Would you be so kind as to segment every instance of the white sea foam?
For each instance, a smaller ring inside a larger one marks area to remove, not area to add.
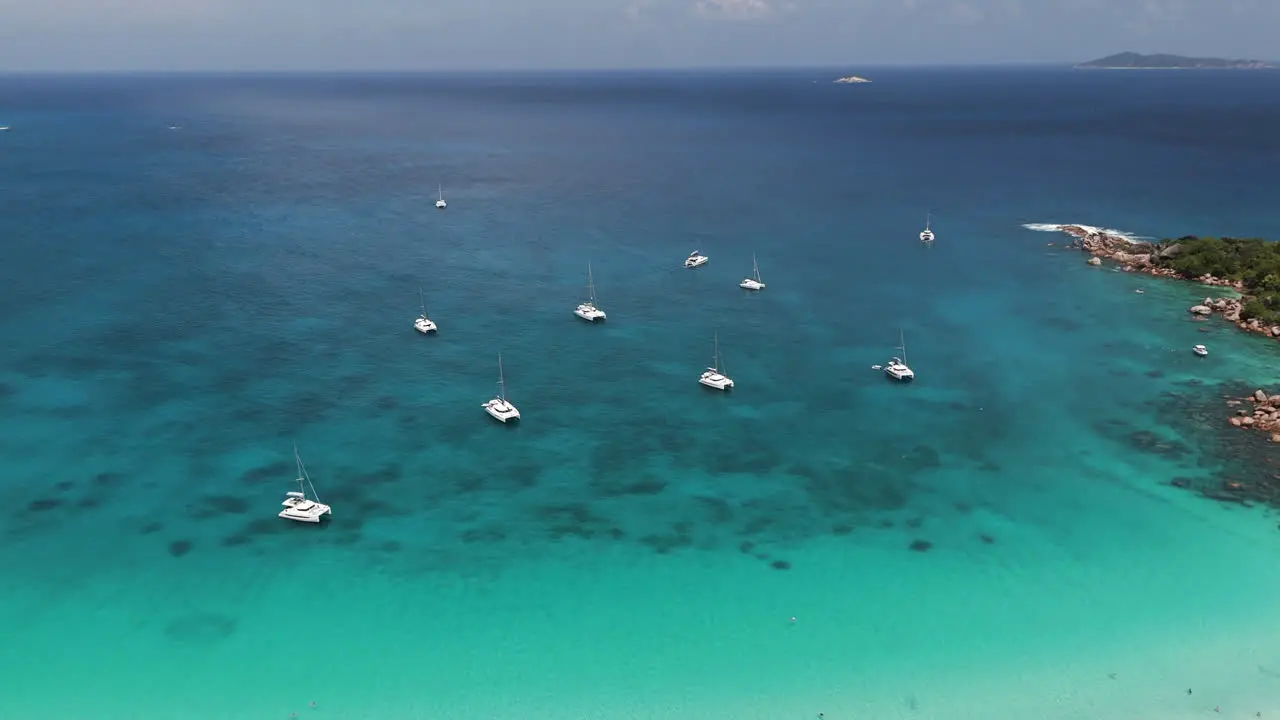
[[[1129,242],[1138,242],[1142,240],[1142,236],[1138,236],[1128,232],[1114,229],[1076,223],[1062,224],[1034,223],[1028,223],[1021,226],[1025,229],[1042,232],[1065,232],[1067,227],[1077,227],[1089,233],[1098,233],[1121,238]]]

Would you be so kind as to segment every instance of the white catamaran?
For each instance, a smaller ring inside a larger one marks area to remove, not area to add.
[[[606,313],[597,307],[591,265],[589,261],[588,266],[588,287],[589,299],[585,302],[579,304],[574,311],[574,314],[586,321],[593,322],[606,319]]]
[[[914,379],[914,372],[905,362],[906,357],[905,340],[902,330],[900,328],[900,345],[898,348],[902,354],[901,358],[894,356],[884,368],[885,373],[890,377],[899,381],[908,381]]]
[[[919,235],[920,241],[926,243],[931,243],[935,240],[935,236],[931,229],[931,211],[927,214],[926,223],[926,227]]]
[[[437,332],[438,329],[436,323],[429,319],[425,310],[425,303],[421,286],[420,287],[420,297],[421,313],[419,317],[414,320],[414,328],[419,332],[425,335],[429,333]]]
[[[718,350],[718,332],[713,338],[714,349],[713,360],[713,365],[709,367],[701,374],[699,381],[703,386],[723,391],[727,390],[734,387],[734,381],[726,375],[724,373],[721,367],[721,360]]]
[[[294,449],[299,490],[288,492],[282,504],[284,509],[277,515],[282,518],[302,522],[319,523],[324,515],[331,515],[331,507],[321,503],[295,445]],[[311,492],[311,499],[306,495],[307,487]]]
[[[498,392],[495,397],[482,405],[485,411],[495,419],[504,423],[514,420],[519,420],[521,416],[517,408],[506,399],[505,392],[505,383],[502,365],[501,353],[498,357],[499,371]]]
[[[759,291],[767,286],[761,280],[759,269],[755,254],[753,252],[753,275],[740,282],[740,287],[745,289]]]

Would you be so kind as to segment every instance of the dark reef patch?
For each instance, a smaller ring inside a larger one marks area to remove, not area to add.
[[[289,529],[285,525],[299,525],[299,523],[289,523],[278,518],[272,518],[258,517],[248,522],[231,536],[240,536],[252,541],[284,533]]]
[[[739,551],[745,554],[751,554],[755,547],[755,543],[750,541],[742,541],[739,545]]]
[[[775,560],[770,563],[770,565],[773,569],[780,570],[788,570],[792,567],[790,561],[780,560]]]
[[[777,455],[769,451],[770,445],[766,438],[755,441],[744,438],[744,442],[724,443],[715,443],[699,452],[698,457],[703,461],[706,468],[714,475],[736,474],[755,475],[768,475],[777,465]]]
[[[462,532],[458,537],[465,543],[471,544],[476,543],[498,543],[504,541],[507,536],[506,532],[500,528],[487,526],[478,528],[470,528]]]
[[[662,493],[668,485],[666,481],[654,478],[617,483],[593,482],[592,486],[601,499],[611,499],[628,496],[653,496]]]
[[[305,392],[297,395],[287,401],[283,414],[298,417],[304,417],[314,422],[326,418],[335,405],[336,401],[328,395],[316,392]]]
[[[110,472],[101,472],[96,474],[93,480],[94,485],[101,488],[114,488],[123,484],[125,480],[124,476],[118,473]]]
[[[207,505],[220,513],[240,515],[248,512],[252,506],[249,501],[241,497],[225,495],[216,495],[203,498],[201,503]]]
[[[55,483],[54,488],[55,492],[64,493],[70,490],[74,487],[74,483],[65,480]]]
[[[287,480],[292,479],[295,473],[294,464],[281,460],[243,472],[240,477],[240,482],[247,484],[258,484],[273,480]]]
[[[905,459],[913,470],[924,470],[941,468],[942,464],[940,455],[934,448],[923,445],[916,445],[903,455]]]
[[[361,514],[375,516],[387,516],[407,514],[408,511],[403,509],[381,499],[368,497],[362,499],[355,503],[356,508]]]
[[[375,470],[355,475],[353,482],[359,486],[372,487],[390,484],[399,481],[403,476],[403,468],[397,464],[384,464],[383,466]]]
[[[395,397],[387,395],[384,395],[377,398],[374,404],[377,409],[383,411],[388,411],[397,408],[399,403]]]
[[[894,471],[875,463],[865,463],[857,467],[840,466],[834,467],[820,467],[807,463],[801,463],[791,467],[789,472],[803,480],[803,489],[815,506],[837,512],[842,511],[895,510],[904,506],[908,500],[910,484],[903,480],[901,471]]]
[[[90,495],[77,500],[76,507],[82,509],[94,509],[100,507],[103,501],[101,497],[93,495]]]
[[[994,537],[988,534],[984,533],[978,536],[981,542],[989,545],[995,543]]]
[[[558,541],[568,538],[577,538],[585,540],[592,539],[596,535],[596,530],[590,527],[581,525],[565,524],[552,524],[546,528],[546,534],[553,540]]]
[[[1190,453],[1190,447],[1177,440],[1169,440],[1161,437],[1155,433],[1145,430],[1140,430],[1130,433],[1127,437],[1129,446],[1142,452],[1156,454],[1171,459],[1178,459]]]
[[[452,488],[458,494],[463,495],[475,493],[484,489],[485,483],[485,477],[478,473],[466,472],[457,472],[451,474],[453,481]]]
[[[678,532],[648,534],[640,538],[640,542],[658,554],[667,554],[673,550],[692,546],[693,540],[690,535]]]
[[[541,469],[537,464],[528,462],[522,462],[514,465],[508,468],[504,476],[511,486],[519,490],[531,488],[536,486]]]
[[[733,506],[727,501],[722,498],[710,496],[696,495],[694,498],[706,512],[713,524],[720,525],[727,525],[733,522],[734,516]]]
[[[963,515],[967,515],[971,514],[973,510],[973,506],[969,503],[965,501],[961,501],[957,500],[952,503],[952,507],[958,512]]]
[[[906,527],[913,529],[916,529],[922,526],[923,518],[919,517],[908,518],[905,523]]]
[[[26,509],[31,512],[46,512],[54,510],[62,506],[63,500],[56,498],[42,498],[29,502]]]
[[[144,524],[139,528],[139,535],[149,535],[157,533],[164,529],[164,525],[159,522],[152,521]]]
[[[931,542],[924,540],[914,540],[909,546],[909,550],[917,552],[927,552],[934,546]]]
[[[380,543],[377,547],[378,551],[386,553],[397,553],[403,551],[403,546],[401,542],[393,540]]]
[[[760,515],[750,519],[740,528],[739,533],[748,536],[754,536],[762,533],[773,525],[774,521],[773,517],[766,515]]]
[[[842,536],[851,534],[854,528],[852,524],[842,523],[834,526],[831,530],[831,534],[838,536]]]
[[[188,554],[193,548],[193,542],[185,540],[177,540],[169,543],[168,548],[169,554],[174,557],[182,557]]]

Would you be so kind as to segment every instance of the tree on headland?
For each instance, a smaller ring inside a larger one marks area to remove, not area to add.
[[[1255,318],[1270,324],[1280,324],[1280,243],[1255,238],[1239,239],[1189,236],[1160,243],[1160,251],[1152,254],[1155,264],[1172,270],[1184,278],[1193,279],[1207,275],[1241,282],[1248,298],[1241,310],[1241,317],[1245,319]]]

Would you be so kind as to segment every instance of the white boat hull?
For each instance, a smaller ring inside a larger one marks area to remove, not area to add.
[[[934,234],[930,231],[922,231],[919,236],[921,241],[926,243],[933,242],[935,238]]]
[[[914,373],[909,367],[898,365],[889,365],[884,368],[886,375],[895,380],[902,381],[909,381],[914,379]]]
[[[432,320],[421,318],[419,318],[414,321],[414,329],[425,335],[430,333],[437,332],[437,326]]]
[[[757,291],[766,288],[765,284],[750,278],[746,278],[740,283],[740,287],[744,289]]]
[[[695,257],[686,259],[684,266],[687,268],[695,268],[705,264],[709,259],[708,257],[704,256]]]
[[[447,206],[446,202],[442,200],[437,200],[435,203],[435,207],[438,209],[445,209]]]
[[[511,404],[498,398],[496,398],[483,404],[482,406],[487,413],[496,420],[505,423],[519,420],[521,416],[518,410]]]
[[[331,506],[311,501],[299,501],[291,498],[283,502],[285,507],[278,515],[279,517],[300,522],[319,523],[323,516],[331,515]]]
[[[585,304],[580,305],[574,310],[574,314],[586,321],[593,322],[605,320],[607,317],[606,313],[592,305],[583,303]]]
[[[734,381],[723,374],[712,372],[704,372],[699,379],[699,383],[707,387],[718,390],[725,391],[734,387]]]

